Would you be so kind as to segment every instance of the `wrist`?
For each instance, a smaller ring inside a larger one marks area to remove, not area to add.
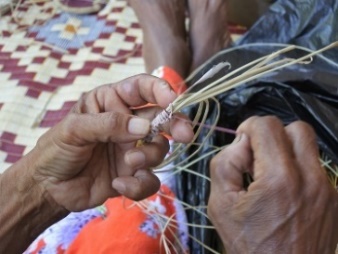
[[[66,215],[70,212],[62,206],[57,203],[46,189],[42,183],[37,176],[36,171],[39,170],[40,165],[39,164],[41,153],[42,152],[34,148],[31,152],[21,159],[19,163],[22,164],[17,167],[17,173],[19,174],[18,178],[20,178],[19,185],[18,183],[17,188],[18,192],[28,199],[33,198],[36,204],[40,205],[44,205],[53,212],[50,214],[61,215]],[[32,192],[36,193],[37,197],[35,197],[30,194]]]
[[[0,179],[0,186],[1,190],[0,201],[0,206],[2,210],[0,213],[0,242],[2,243],[0,247],[0,253],[16,253],[23,252],[33,240],[49,226],[67,215],[68,211],[57,204],[43,187],[33,178],[38,154],[33,150],[4,172]]]
[[[31,191],[29,190],[36,192],[38,196],[36,200],[36,204],[45,206],[45,210],[46,209],[50,210],[51,214],[57,217],[64,217],[68,215],[69,211],[55,201],[51,194],[47,191],[42,181],[39,181],[39,177],[37,177],[36,171],[39,170],[40,164],[39,165],[41,154],[41,150],[34,148],[30,153],[25,156],[23,163],[23,167],[26,167],[25,170],[28,174],[22,180],[23,182],[20,189],[17,191],[28,193]],[[29,194],[28,198],[32,198]]]

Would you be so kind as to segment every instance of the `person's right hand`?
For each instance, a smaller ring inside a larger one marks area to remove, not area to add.
[[[226,248],[228,253],[320,253],[334,253],[338,242],[338,194],[330,185],[325,173],[319,162],[319,155],[314,132],[309,125],[302,122],[296,122],[284,127],[280,121],[273,117],[253,117],[243,123],[238,129],[238,138],[211,161],[211,192],[208,207],[208,213]],[[254,181],[246,190],[243,186],[243,172],[248,172],[252,174]]]
[[[50,196],[57,204],[69,211],[81,211],[102,204],[107,198],[122,195],[135,200],[139,200],[147,197],[159,190],[160,184],[158,179],[149,168],[154,167],[161,163],[169,149],[169,143],[165,137],[158,135],[149,143],[136,147],[136,142],[146,136],[150,130],[150,120],[170,104],[177,97],[168,84],[162,80],[148,75],[139,75],[111,85],[100,86],[84,95],[65,118],[41,137],[33,150],[28,156],[25,164],[32,177],[42,188],[43,196]],[[172,119],[166,130],[178,142],[189,142],[193,136],[193,131],[191,125],[177,119]],[[148,103],[158,104],[158,107],[135,109]]]

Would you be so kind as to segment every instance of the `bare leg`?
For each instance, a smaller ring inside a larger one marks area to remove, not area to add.
[[[191,55],[186,38],[187,38],[184,24],[185,18],[185,0],[129,0],[130,5],[134,10],[138,18],[143,31],[143,53],[147,72],[149,73],[160,66],[166,66],[170,67],[180,74],[184,78],[188,73],[191,60]]]
[[[227,0],[188,0],[190,17],[190,40],[193,56],[191,71],[193,71],[207,60],[213,55],[230,44],[231,40],[227,25]]]

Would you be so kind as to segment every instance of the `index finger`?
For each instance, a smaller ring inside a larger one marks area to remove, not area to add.
[[[73,107],[72,111],[78,113],[99,113],[115,111],[116,112],[126,114],[131,114],[131,107],[138,107],[146,105],[148,103],[156,104],[165,109],[177,96],[166,81],[152,76],[150,75],[143,74],[131,77],[114,84],[101,86],[87,93],[81,97],[77,104]]]
[[[136,107],[144,105],[146,103],[151,103],[159,105],[162,108],[166,108],[177,96],[170,86],[167,82],[163,80],[150,75],[142,74],[124,80],[116,84],[114,87],[116,90],[118,96],[130,107]]]
[[[254,172],[254,181],[264,176],[270,177],[279,177],[288,175],[294,177],[296,173],[292,166],[294,157],[292,145],[281,121],[275,117],[267,116],[269,117],[251,117],[240,125],[237,131],[240,133],[244,133],[249,137],[254,159],[254,163],[253,168]]]

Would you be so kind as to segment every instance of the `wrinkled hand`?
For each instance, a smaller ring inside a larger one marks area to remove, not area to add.
[[[136,148],[136,141],[145,137],[149,132],[151,119],[177,97],[165,81],[146,75],[140,75],[124,80],[117,84],[102,86],[84,95],[67,116],[57,125],[41,137],[33,151],[34,159],[31,163],[33,167],[33,177],[48,193],[57,203],[70,211],[77,211],[89,208],[103,203],[107,198],[116,196],[121,194],[136,200],[144,198],[156,192],[160,185],[159,180],[148,168],[160,164],[168,151],[169,147],[167,139],[159,135],[150,143]],[[191,126],[179,120],[172,120],[167,130],[178,142],[189,142],[193,135]],[[141,106],[149,102],[160,106],[158,108],[131,110],[130,108]]]
[[[325,174],[319,162],[319,155],[314,132],[308,125],[302,122],[296,122],[284,127],[280,121],[273,117],[253,117],[243,123],[238,130],[239,135],[237,140],[213,159],[211,163],[211,192],[208,207],[208,213],[222,240],[229,253],[334,253],[338,240],[338,194],[330,185]],[[255,180],[246,191],[243,187],[243,179],[242,174],[249,171]]]

